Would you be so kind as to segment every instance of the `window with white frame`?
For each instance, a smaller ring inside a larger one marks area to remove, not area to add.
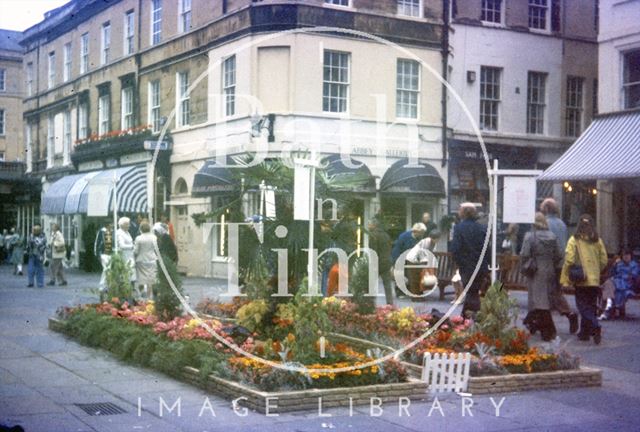
[[[325,4],[326,4],[349,7],[350,5],[350,1],[352,0],[325,0]]]
[[[222,67],[222,76],[223,100],[225,116],[231,116],[235,114],[235,104],[236,82],[236,57],[233,55],[224,60]]]
[[[160,131],[161,126],[160,109],[160,80],[150,81],[149,84],[148,99],[149,111],[148,118],[148,122],[151,126],[152,132],[156,133]]]
[[[178,90],[177,95],[178,111],[177,115],[179,127],[190,125],[190,94],[188,90],[189,88],[189,75],[186,71],[177,73],[177,86]]]
[[[595,117],[598,113],[599,110],[598,105],[598,80],[594,78],[592,86],[592,116]]]
[[[159,44],[161,40],[162,26],[162,0],[151,0],[151,45]]]
[[[86,139],[89,135],[89,130],[88,123],[89,119],[88,112],[88,104],[86,102],[79,104],[78,113],[78,139]]]
[[[5,154],[4,152],[0,152],[0,161],[5,161]]]
[[[63,165],[70,165],[71,138],[71,114],[70,110],[66,110],[63,114]]]
[[[502,8],[503,2],[502,0],[482,0],[481,11],[481,21],[485,22],[501,24],[503,16]]]
[[[527,133],[536,134],[544,134],[544,121],[546,102],[546,80],[547,74],[539,72],[528,72],[527,103]]]
[[[124,20],[124,54],[126,55],[133,54],[134,50],[135,21],[135,14],[133,10],[132,10],[125,13]]]
[[[183,33],[190,31],[191,27],[191,19],[192,15],[191,6],[191,0],[179,0],[180,9],[179,14],[179,32]]]
[[[107,22],[102,25],[101,38],[101,66],[109,62],[110,56],[111,32],[111,27],[110,22]]]
[[[0,135],[5,135],[5,111],[4,109],[0,109]]]
[[[584,106],[583,90],[584,86],[584,78],[572,76],[567,76],[566,103],[565,131],[567,136],[575,137],[579,136],[582,130],[582,121]]]
[[[397,0],[397,11],[398,15],[408,16],[413,17],[421,17],[421,0]]]
[[[412,60],[398,59],[397,64],[397,70],[396,81],[397,85],[396,96],[396,117],[415,119],[418,117],[418,105],[420,86],[420,66],[418,62]]]
[[[108,132],[110,127],[110,98],[108,94],[104,94],[99,97],[98,102],[98,134],[102,135]]]
[[[2,68],[0,68],[0,91],[5,91],[6,89],[6,70]]]
[[[86,73],[89,69],[89,37],[88,33],[81,34],[80,45],[80,74]]]
[[[71,42],[64,44],[63,55],[64,66],[63,69],[63,82],[66,82],[70,80],[72,71],[72,62],[71,58],[72,54],[71,49]]]
[[[134,126],[133,117],[133,95],[134,97],[133,87],[127,87],[122,89],[121,94],[121,129],[124,130],[132,128]]]
[[[33,85],[34,79],[34,73],[33,62],[28,62],[26,68],[26,88],[27,96],[32,96],[33,94],[34,89]]]
[[[623,54],[623,108],[626,109],[636,108],[640,107],[640,50],[635,50]]]
[[[528,15],[529,28],[533,29],[546,30],[548,29],[549,17],[549,0],[529,0]]]
[[[499,111],[501,99],[501,68],[482,66],[480,76],[480,128],[484,130],[498,130],[499,124]]]
[[[323,77],[323,111],[328,112],[348,112],[349,83],[349,72],[350,54],[336,51],[324,50]]]
[[[55,62],[56,60],[55,51],[53,51],[49,53],[48,58],[48,88],[51,88],[55,86],[56,77]]]
[[[55,125],[53,115],[49,114],[47,121],[47,149],[46,147],[47,155],[47,168],[52,168],[54,163],[55,141]]]
[[[33,170],[33,157],[32,144],[31,125],[27,122],[25,129],[25,148],[26,170],[27,174]]]

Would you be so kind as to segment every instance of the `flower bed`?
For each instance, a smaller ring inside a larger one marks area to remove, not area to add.
[[[199,321],[179,316],[168,322],[159,321],[155,316],[153,303],[134,305],[116,302],[59,309],[58,319],[49,319],[50,329],[63,333],[89,346],[106,349],[122,360],[140,366],[153,368],[216,393],[261,412],[276,413],[304,409],[315,409],[319,407],[352,406],[371,403],[371,398],[378,398],[384,402],[407,398],[414,400],[426,398],[426,383],[408,377],[406,371],[400,362],[392,361],[380,365],[340,372],[301,373],[281,370],[244,357],[239,357],[232,351],[213,339],[212,335],[201,328]],[[331,369],[361,365],[372,358],[343,342],[327,342],[327,359],[306,366],[311,369]],[[239,343],[236,336],[218,320],[206,319],[207,324],[227,340]],[[265,352],[265,344],[250,337],[243,338],[242,348],[250,352]],[[284,342],[271,342],[280,353],[287,353],[286,344],[294,345],[293,336],[289,336]],[[281,362],[286,364],[288,354]]]
[[[95,305],[60,309],[59,314],[61,320],[53,322],[52,327],[88,345],[109,350],[121,359],[142,366],[149,366],[171,373],[181,370],[186,366],[197,368],[205,374],[213,373],[217,376],[235,380],[265,391],[288,389],[328,388],[400,383],[408,380],[406,371],[400,362],[391,360],[379,366],[358,367],[374,359],[371,355],[361,352],[342,342],[332,343],[329,339],[324,348],[326,355],[315,362],[304,365],[293,360],[291,348],[295,346],[295,336],[290,333],[281,341],[263,341],[254,339],[257,334],[236,333],[238,326],[227,326],[215,319],[196,320],[184,317],[177,317],[167,322],[159,321],[154,314],[153,303],[132,306],[126,302],[113,301]],[[220,342],[202,326],[203,322],[229,342],[239,345],[242,350],[269,358],[276,352],[280,359],[277,363],[310,369],[332,369],[356,367],[349,371],[318,373],[293,372],[272,367],[261,362],[242,357]],[[170,357],[164,364],[166,355]]]
[[[422,341],[413,349],[404,354],[405,365],[414,377],[420,374],[424,352],[441,353],[470,352],[473,354],[471,368],[471,376],[500,375],[565,370],[574,370],[579,368],[579,359],[564,351],[554,352],[545,352],[537,348],[530,348],[528,342],[529,336],[527,332],[521,329],[512,329],[504,339],[489,337],[467,320],[455,315],[428,337]],[[324,303],[337,331],[364,340],[372,340],[398,349],[419,337],[438,321],[438,317],[428,314],[416,314],[412,307],[400,308],[388,305],[377,308],[373,314],[360,314],[353,303],[335,298],[326,298]]]

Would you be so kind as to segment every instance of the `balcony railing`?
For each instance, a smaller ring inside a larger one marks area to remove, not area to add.
[[[24,162],[16,162],[0,161],[0,180],[17,180],[23,177],[25,172],[26,166]]]
[[[141,151],[144,151],[144,141],[158,139],[147,125],[120,131],[112,131],[100,136],[93,135],[86,139],[77,141],[75,146],[71,154],[71,159],[74,164],[82,162],[120,156]],[[164,136],[164,141],[169,141],[172,139],[168,136]]]

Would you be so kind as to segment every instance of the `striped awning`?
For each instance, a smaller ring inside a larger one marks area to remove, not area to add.
[[[614,113],[597,117],[571,147],[537,179],[542,181],[583,180],[606,179],[640,177],[640,109],[628,112]]]
[[[118,212],[137,213],[147,213],[147,178],[145,165],[135,165],[67,176],[52,184],[43,196],[41,207],[41,214],[87,214],[89,196],[92,183],[109,184],[109,209],[113,208],[112,198],[113,194],[113,179],[117,180],[117,189],[116,193],[118,206]]]

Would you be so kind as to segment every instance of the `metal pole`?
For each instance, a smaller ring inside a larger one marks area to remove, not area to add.
[[[308,260],[308,292],[312,293],[312,288],[315,282],[314,250],[313,252],[314,242],[314,218],[315,220],[314,212],[315,190],[315,164],[312,164],[310,170],[310,182],[309,213],[309,237]],[[313,151],[311,156],[314,163],[315,163],[315,151]]]
[[[117,207],[118,209],[117,202],[117,183],[116,172],[114,169],[113,176],[113,224],[114,234],[118,227],[117,222]],[[113,240],[114,250],[117,254],[118,250],[118,244],[117,240],[114,235]]]
[[[491,220],[491,234],[492,238],[491,253],[491,278],[492,284],[496,282],[497,276],[497,219],[498,189],[498,181],[499,177],[498,172],[498,159],[494,159],[493,166],[491,196],[491,211],[492,215]]]

